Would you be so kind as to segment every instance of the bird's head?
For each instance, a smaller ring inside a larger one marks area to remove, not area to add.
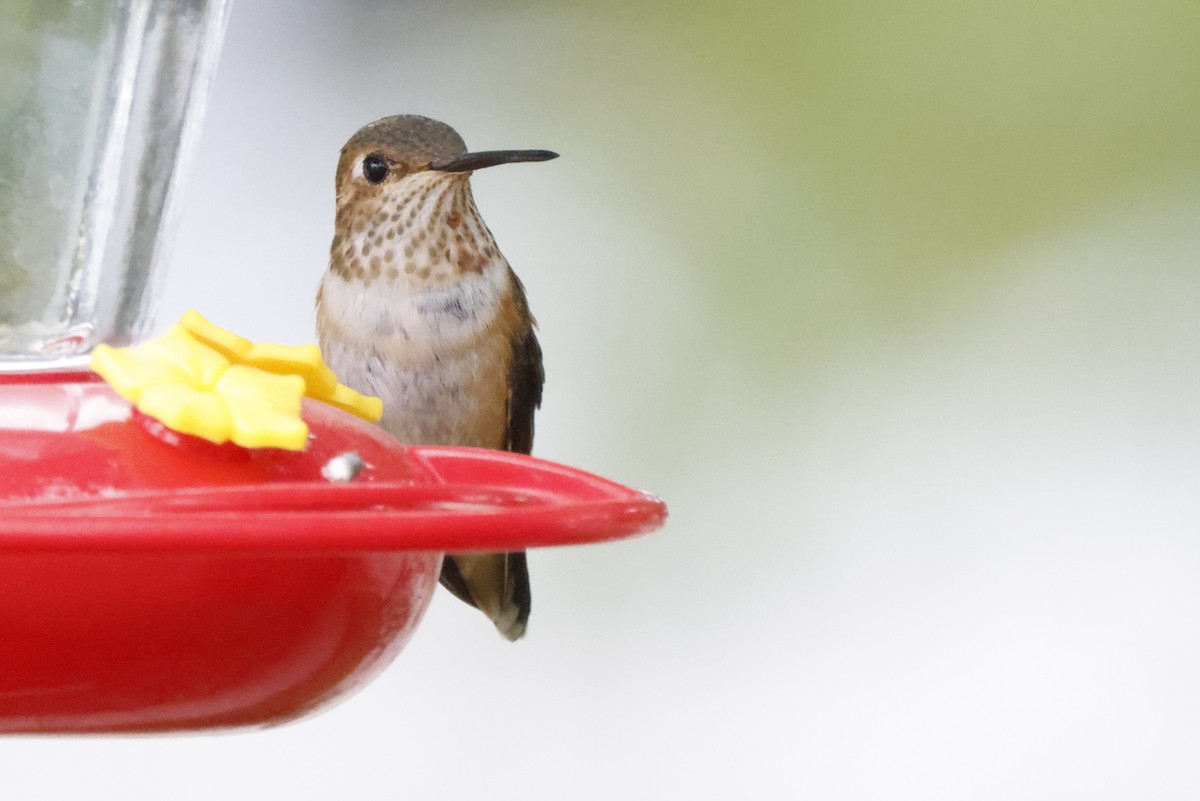
[[[436,264],[449,263],[457,272],[480,269],[494,245],[472,201],[468,179],[472,171],[506,163],[549,160],[558,155],[546,150],[509,150],[469,152],[459,134],[446,124],[418,115],[398,115],[377,120],[356,132],[342,148],[336,176],[337,202],[336,232],[331,253],[331,268],[348,276],[370,278],[407,271],[436,272]]]

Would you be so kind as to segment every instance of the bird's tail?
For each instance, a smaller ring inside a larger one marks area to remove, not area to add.
[[[446,555],[444,559],[440,578],[441,583],[457,597],[485,613],[493,622],[500,633],[510,641],[515,641],[524,635],[531,607],[531,592],[525,552]]]

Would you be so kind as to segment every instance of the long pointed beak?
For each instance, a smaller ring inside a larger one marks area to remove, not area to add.
[[[449,162],[431,165],[432,170],[444,172],[467,172],[506,163],[547,161],[558,157],[557,153],[545,150],[501,150],[468,153]]]

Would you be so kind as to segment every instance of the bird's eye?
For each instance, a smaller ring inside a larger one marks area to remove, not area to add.
[[[374,184],[378,184],[384,181],[388,176],[390,169],[386,160],[381,156],[377,154],[372,154],[365,157],[362,162],[363,174],[366,180]]]

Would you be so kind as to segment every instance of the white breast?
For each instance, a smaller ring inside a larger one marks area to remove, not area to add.
[[[409,353],[410,358],[423,358],[425,351],[451,348],[477,337],[494,319],[509,293],[509,268],[502,258],[493,258],[480,273],[468,274],[442,284],[415,281],[404,275],[394,279],[384,277],[368,282],[327,273],[321,284],[320,309],[361,342],[398,348]]]
[[[475,422],[497,402],[480,383],[489,372],[487,361],[498,358],[501,343],[490,341],[504,335],[490,329],[509,291],[508,266],[498,258],[479,273],[464,276],[459,280],[414,291],[406,278],[376,280],[367,284],[328,273],[322,283],[319,314],[328,322],[320,326],[320,342],[325,359],[343,383],[361,392],[384,399],[383,426],[399,438],[414,445],[423,443],[495,446],[493,441],[480,441]]]

